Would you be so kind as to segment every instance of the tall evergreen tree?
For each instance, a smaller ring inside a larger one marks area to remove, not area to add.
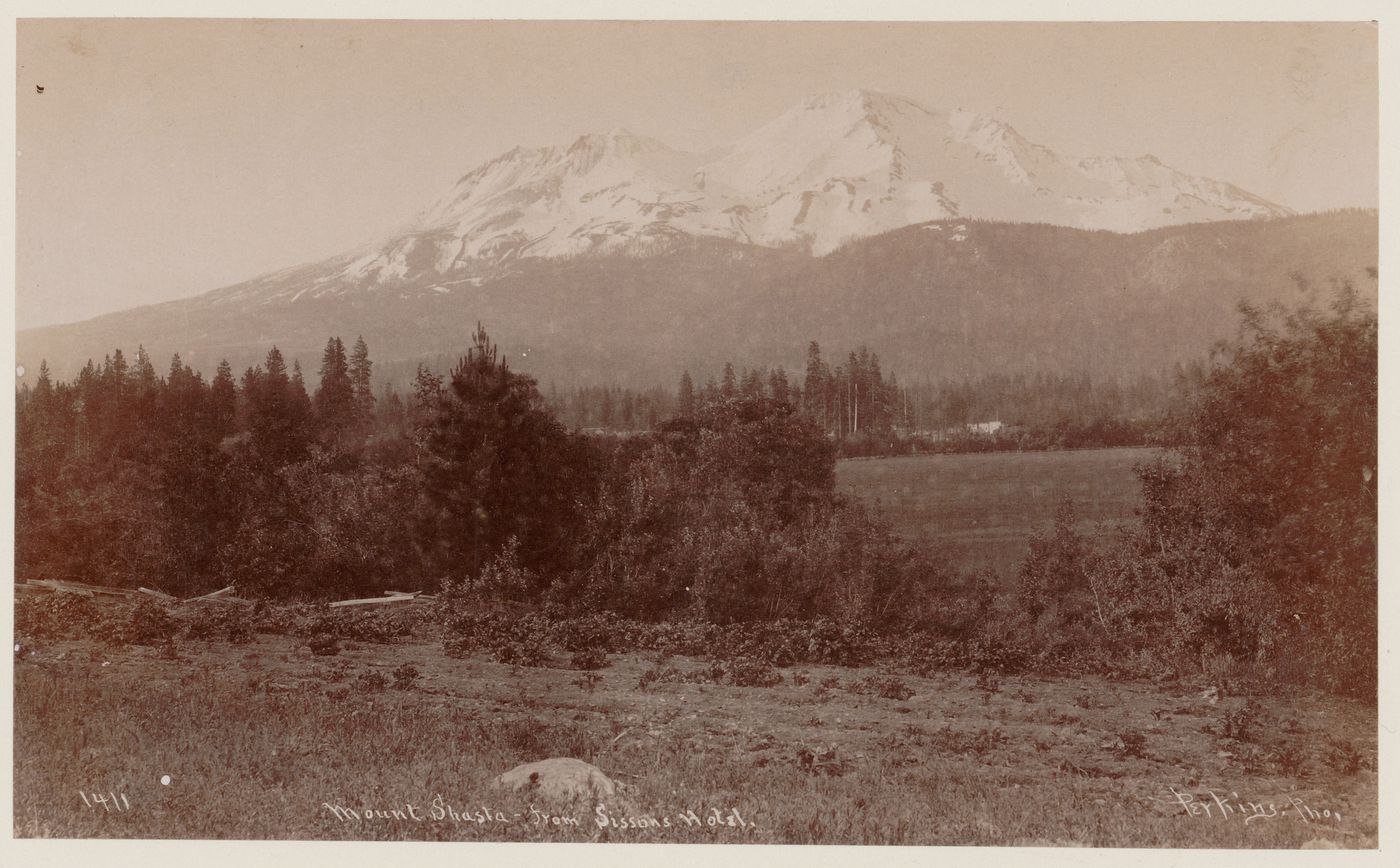
[[[760,372],[756,369],[747,369],[744,373],[741,382],[740,392],[743,396],[749,398],[757,398],[763,396],[763,384]]]
[[[290,378],[281,352],[275,345],[268,353],[264,369],[254,367],[245,378],[245,392],[249,394],[250,426],[255,453],[269,466],[278,467],[301,459],[305,453],[307,437],[304,420],[295,405]]]
[[[781,366],[770,372],[768,388],[770,393],[774,400],[780,403],[787,404],[791,402],[790,388],[785,370]]]
[[[821,425],[824,430],[829,430],[829,416],[827,403],[828,377],[826,367],[821,357],[820,345],[814,340],[809,343],[806,364],[806,371],[803,389],[806,413]]]
[[[53,388],[50,371],[46,359],[41,359],[37,382],[34,392],[35,400],[41,405],[52,397],[53,393]]]
[[[424,430],[424,496],[419,539],[439,573],[458,580],[477,579],[485,566],[511,545],[517,545],[518,560],[544,584],[565,571],[571,536],[581,520],[580,503],[592,485],[584,438],[575,438],[548,412],[532,378],[511,372],[479,323],[471,348],[453,369],[446,389],[420,373],[419,390],[429,415]],[[523,594],[538,591],[536,587],[519,589]]]
[[[723,370],[722,383],[720,389],[721,397],[728,399],[736,397],[737,391],[737,384],[736,375],[732,363],[726,362]]]
[[[221,360],[217,368],[215,376],[210,387],[210,407],[211,423],[215,436],[222,438],[232,434],[236,426],[238,413],[238,395],[231,368],[227,360]]]
[[[135,363],[128,374],[131,382],[138,390],[143,391],[149,390],[155,387],[157,377],[153,364],[143,345],[138,345]]]
[[[612,389],[605,387],[602,390],[599,415],[600,426],[604,428],[612,428],[614,421],[614,415],[615,407]]]
[[[340,443],[355,425],[357,411],[355,394],[343,343],[337,336],[329,339],[323,353],[320,371],[320,382],[315,394],[314,407],[317,428],[321,441],[329,443]]]
[[[352,385],[358,420],[362,426],[369,426],[374,418],[375,399],[372,386],[372,370],[373,364],[370,358],[367,344],[361,334],[357,339],[349,359],[349,375]]]
[[[679,385],[677,401],[677,415],[683,418],[688,418],[694,415],[696,408],[696,402],[694,385],[688,370],[683,372]]]
[[[712,405],[720,399],[722,393],[720,387],[715,380],[713,376],[710,376],[702,390],[700,403],[703,405]]]
[[[292,373],[289,384],[289,393],[293,416],[299,426],[304,428],[310,425],[314,416],[314,408],[306,386],[299,359],[294,361]]]

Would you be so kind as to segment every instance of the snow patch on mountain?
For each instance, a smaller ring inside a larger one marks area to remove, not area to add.
[[[1292,212],[1226,183],[1182,174],[1152,158],[1071,158],[1030,142],[1009,125],[983,114],[927,108],[903,97],[859,90],[811,96],[718,154],[695,155],[622,129],[580,137],[568,146],[513,149],[465,174],[450,191],[389,240],[346,258],[320,279],[369,287],[458,272],[522,257],[555,257],[602,253],[644,254],[665,248],[683,236],[711,236],[771,247],[797,245],[821,256],[849,240],[938,219],[973,217],[1131,232],[1180,223],[1279,216]]]

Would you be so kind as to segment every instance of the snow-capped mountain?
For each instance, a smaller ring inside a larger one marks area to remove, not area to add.
[[[386,241],[344,258],[323,280],[382,283],[434,273],[446,276],[511,257],[554,257],[590,253],[643,253],[682,235],[715,237],[772,247],[796,246],[821,256],[850,240],[929,220],[971,217],[1131,232],[1173,224],[1288,215],[1290,211],[1226,183],[1182,174],[1150,156],[1069,158],[1028,141],[1007,124],[985,115],[927,108],[903,97],[859,90],[811,97],[715,156],[690,154],[624,130],[582,136],[566,147],[516,148],[469,172],[446,195]]]
[[[466,173],[440,200],[376,242],[325,260],[277,271],[186,299],[18,333],[17,356],[31,371],[45,358],[59,377],[116,348],[142,345],[159,359],[174,352],[209,375],[221,358],[240,368],[260,362],[272,345],[312,366],[329,335],[364,335],[380,361],[404,363],[460,352],[478,320],[515,353],[519,367],[562,383],[673,382],[683,367],[714,371],[727,360],[790,365],[813,339],[847,347],[867,342],[904,375],[933,377],[990,370],[1150,370],[1216,338],[1238,298],[1274,300],[1296,273],[1324,279],[1375,265],[1375,212],[1283,217],[1287,210],[1224,183],[1184,175],[1149,157],[1071,159],[1030,143],[1005,123],[972,113],[929,109],[902,98],[860,91],[813,97],[726,148],[698,156],[621,130],[582,137],[567,146],[512,150]]]

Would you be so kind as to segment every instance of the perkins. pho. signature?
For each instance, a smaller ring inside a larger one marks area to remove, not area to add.
[[[1241,798],[1238,792],[1231,791],[1227,796],[1210,790],[1200,794],[1177,790],[1174,786],[1169,786],[1170,798],[1151,797],[1157,802],[1166,802],[1179,806],[1184,815],[1194,818],[1223,820],[1242,819],[1247,825],[1255,820],[1291,817],[1307,823],[1339,823],[1342,819],[1341,813],[1332,809],[1313,806],[1296,797],[1289,797],[1285,802],[1255,801]]]

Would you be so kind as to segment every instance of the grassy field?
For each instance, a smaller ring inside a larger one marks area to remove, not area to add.
[[[967,569],[991,568],[1005,576],[1012,576],[1028,551],[1027,540],[1034,531],[1050,527],[1057,505],[1065,498],[1072,499],[1083,530],[1090,531],[1129,519],[1140,502],[1140,490],[1132,467],[1155,457],[1159,450],[1142,448],[1046,452],[937,455],[842,461],[837,466],[837,487],[877,504],[899,531],[951,546]]]
[[[617,654],[594,684],[581,672],[448,658],[426,637],[395,644],[354,643],[336,656],[317,656],[289,635],[260,635],[249,645],[182,639],[170,648],[114,647],[83,639],[25,643],[15,662],[15,833],[22,837],[538,840],[1224,847],[1377,846],[1376,711],[1324,696],[1200,699],[1200,685],[937,674],[921,677],[835,667],[788,669],[777,687],[740,687],[643,679],[656,667],[699,668],[698,660]],[[628,789],[614,804],[543,804],[493,787],[492,778],[520,762],[568,755],[594,762]]]

